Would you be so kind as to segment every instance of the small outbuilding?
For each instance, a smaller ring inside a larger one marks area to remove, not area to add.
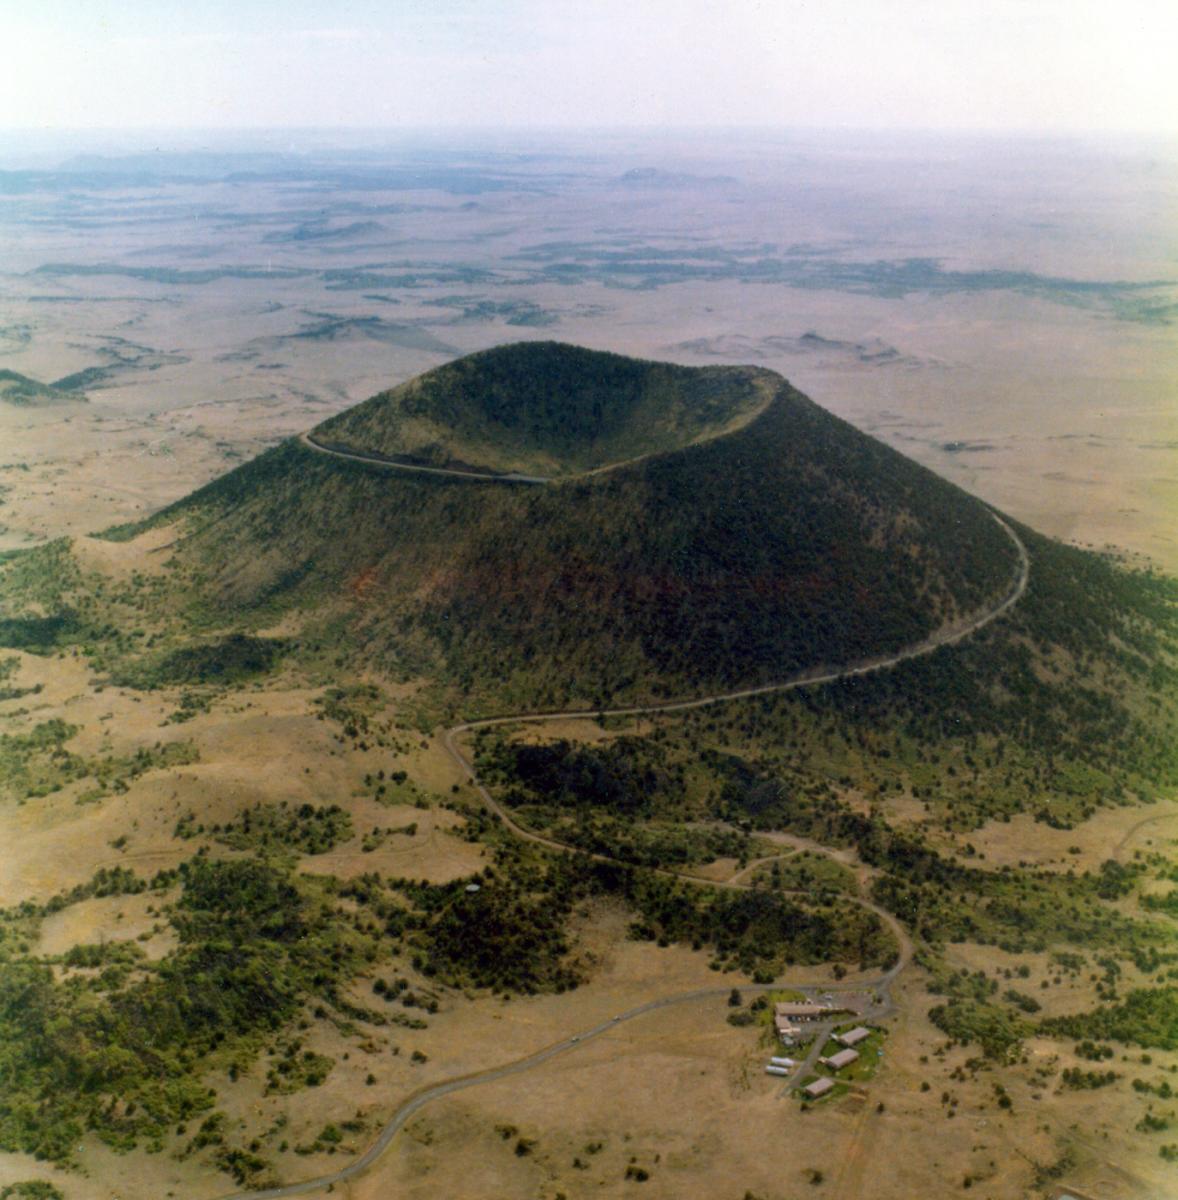
[[[808,1098],[815,1099],[820,1097],[826,1094],[834,1088],[834,1081],[827,1077],[820,1077],[804,1087],[802,1091]]]
[[[858,1052],[852,1049],[846,1048],[832,1055],[820,1058],[819,1062],[831,1069],[838,1071],[856,1061],[859,1056]]]
[[[852,1047],[856,1045],[869,1037],[871,1032],[867,1027],[860,1026],[850,1030],[846,1033],[834,1035],[834,1040],[846,1047]]]

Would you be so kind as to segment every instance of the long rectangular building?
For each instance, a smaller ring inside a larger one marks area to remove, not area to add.
[[[852,1049],[846,1048],[832,1055],[820,1058],[819,1062],[831,1069],[837,1071],[857,1060],[859,1056],[858,1052]]]
[[[806,1025],[812,1023],[829,1019],[837,1015],[851,1011],[843,1006],[823,1005],[810,1002],[777,1002],[774,1007],[774,1020],[776,1029],[780,1037],[788,1043],[802,1036]]]
[[[809,1020],[818,1020],[827,1019],[835,1015],[851,1011],[843,1006],[817,1004],[813,1002],[777,1002],[774,1007],[775,1017],[793,1022]]]
[[[818,1098],[832,1090],[835,1085],[833,1080],[827,1077],[820,1077],[804,1087],[802,1090],[805,1095],[810,1098]]]
[[[834,1040],[846,1047],[851,1047],[856,1045],[869,1037],[871,1033],[870,1029],[861,1026],[850,1030],[845,1033],[834,1035]]]

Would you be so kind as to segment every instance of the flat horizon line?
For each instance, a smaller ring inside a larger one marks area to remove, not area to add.
[[[611,134],[729,134],[734,132],[783,135],[787,134],[908,135],[931,137],[1041,138],[1120,137],[1178,141],[1178,130],[1140,127],[972,126],[861,125],[839,122],[811,124],[731,123],[703,124],[500,125],[456,123],[407,125],[298,124],[156,125],[67,125],[49,126],[0,124],[0,135],[154,134],[173,133],[209,135],[280,134],[305,133],[323,135],[335,134],[430,135],[462,133],[530,135]]]

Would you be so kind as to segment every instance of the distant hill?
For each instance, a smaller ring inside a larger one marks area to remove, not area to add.
[[[698,175],[689,173],[675,172],[657,168],[648,167],[629,169],[618,178],[618,182],[629,187],[676,189],[680,188],[730,186],[737,184],[739,180],[727,175]]]
[[[379,236],[385,232],[383,225],[377,221],[367,220],[336,226],[324,221],[311,221],[301,223],[290,229],[277,231],[263,236],[262,241],[268,243],[284,243],[342,241],[364,237]]]
[[[33,407],[86,402],[86,397],[80,393],[45,384],[12,370],[0,370],[0,402],[23,407]]]
[[[303,648],[353,656],[390,670],[438,677],[464,691],[519,703],[672,694],[770,681],[804,665],[843,662],[905,645],[1004,594],[1016,569],[1015,547],[980,502],[814,405],[780,377],[756,368],[685,368],[642,362],[551,343],[532,343],[476,354],[374,398],[313,431],[323,440],[387,454],[439,444],[432,460],[506,469],[545,467],[571,476],[535,487],[433,476],[334,457],[293,439],[262,455],[153,518],[184,526],[176,552],[176,595],[206,624],[232,620],[257,627],[296,609],[305,616]],[[571,470],[645,456],[610,470],[572,478]]]

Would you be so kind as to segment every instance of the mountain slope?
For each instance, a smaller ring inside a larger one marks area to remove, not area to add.
[[[537,487],[431,477],[333,457],[294,441],[276,447],[155,518],[182,522],[185,531],[176,552],[178,593],[208,622],[227,612],[258,627],[297,607],[310,618],[304,641],[365,657],[385,669],[435,674],[465,690],[522,703],[666,695],[768,682],[803,666],[848,661],[901,648],[1003,596],[1017,569],[1015,546],[980,502],[820,409],[775,375],[746,368],[675,369],[685,380],[684,424],[699,413],[698,387],[721,409],[737,411],[754,384],[768,399],[759,415],[730,433],[595,474]],[[472,357],[461,368],[489,392],[521,379],[520,436],[475,445],[482,465],[505,444],[552,446],[559,438],[579,445],[554,414],[532,408],[531,354],[527,345]],[[556,355],[572,375],[598,364],[613,369],[615,357],[541,344],[533,351],[545,372]],[[622,385],[599,400],[625,410],[627,360],[622,360]],[[637,446],[616,440],[614,451],[630,458]]]

